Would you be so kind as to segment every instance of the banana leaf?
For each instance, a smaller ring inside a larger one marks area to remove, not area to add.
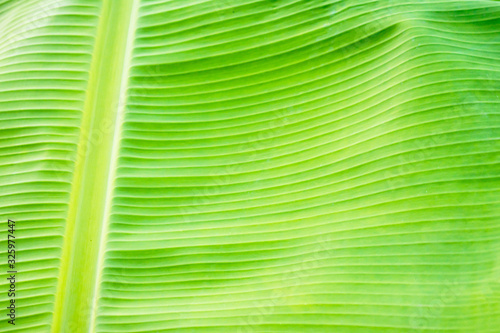
[[[0,251],[0,332],[46,333],[50,332],[303,333],[425,332],[500,333],[500,2],[481,0],[6,0],[0,0]]]

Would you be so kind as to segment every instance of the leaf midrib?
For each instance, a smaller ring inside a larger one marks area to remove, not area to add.
[[[75,169],[62,251],[62,256],[54,309],[52,332],[89,332],[94,330],[97,299],[101,271],[104,255],[104,248],[111,204],[111,196],[115,174],[118,145],[126,94],[126,89],[138,0],[104,0],[102,4],[92,60],[90,68],[87,92],[83,111],[80,138],[78,146]]]

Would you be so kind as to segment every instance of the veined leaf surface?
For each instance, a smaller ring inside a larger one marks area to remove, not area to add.
[[[1,229],[1,332],[298,332],[500,332],[500,141],[500,3],[496,1],[241,0],[175,1],[153,0],[21,0],[0,2],[0,217],[16,221],[16,325],[8,325],[7,227]]]

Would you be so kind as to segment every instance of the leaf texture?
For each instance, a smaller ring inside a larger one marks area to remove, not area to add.
[[[280,333],[337,332],[500,332],[500,210],[499,201],[500,3],[496,1],[241,0],[185,1],[60,0],[50,7],[45,18],[39,15],[46,1],[7,1],[0,5],[0,187],[2,220],[14,219],[18,225],[18,317],[16,327],[0,326],[2,332],[238,332]],[[2,252],[6,247],[6,227],[2,232]],[[6,305],[7,295],[0,292],[0,301]]]

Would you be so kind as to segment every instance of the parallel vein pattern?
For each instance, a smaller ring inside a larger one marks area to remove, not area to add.
[[[500,332],[500,272],[499,177],[500,3],[492,1],[193,1],[187,2],[143,0],[140,9],[104,266],[96,332],[466,332]]]
[[[3,1],[0,5],[0,216],[1,223],[0,236],[0,277],[0,331],[30,332],[49,332],[53,314],[68,207],[83,109],[98,12],[97,1],[70,0],[60,1],[23,0],[19,1]],[[7,265],[7,219],[16,220],[16,308],[17,318],[14,326],[7,323],[8,288],[6,277]]]
[[[500,2],[487,0],[424,0],[420,1],[366,0],[105,0],[0,0],[0,220],[17,220],[17,326],[0,323],[0,332],[173,332],[180,333],[457,332],[500,333]],[[6,320],[7,285],[5,260],[0,262],[0,316]],[[6,226],[0,230],[0,253],[6,259]],[[113,119],[103,134],[100,121]],[[123,110],[123,117],[113,117],[115,110]],[[81,145],[98,140],[92,148]]]

